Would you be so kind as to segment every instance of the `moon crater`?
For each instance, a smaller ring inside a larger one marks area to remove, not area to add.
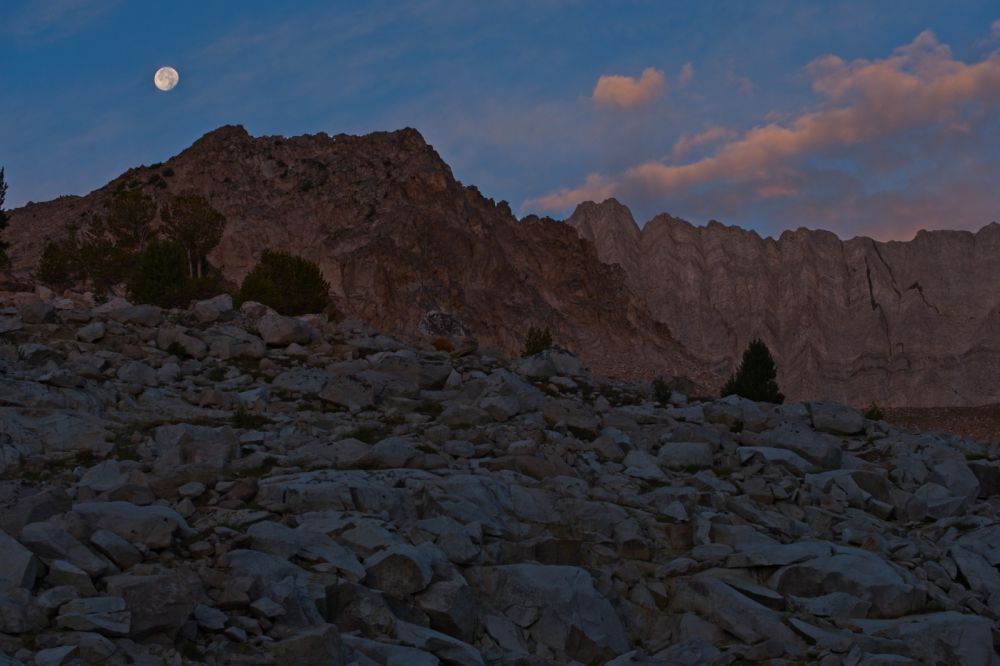
[[[154,76],[154,83],[157,88],[162,91],[168,91],[176,87],[179,81],[179,73],[172,67],[166,66],[158,69]]]

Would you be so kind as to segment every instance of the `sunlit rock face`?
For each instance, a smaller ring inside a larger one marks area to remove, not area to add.
[[[974,233],[959,231],[921,232],[910,242],[877,242],[863,236],[844,241],[828,231],[800,229],[783,233],[778,240],[714,222],[700,228],[662,213],[639,230],[627,209],[615,200],[580,205],[567,222],[595,244],[601,261],[622,266],[633,291],[643,299],[654,317],[668,324],[676,338],[710,367],[725,374],[739,358],[749,339],[759,336],[768,344],[778,364],[781,389],[793,399],[826,398],[857,404],[936,406],[987,404],[1000,401],[1000,252],[1000,225],[991,224]]]
[[[529,325],[550,327],[555,342],[576,352],[597,371],[615,375],[648,378],[661,373],[698,377],[701,369],[671,337],[669,328],[650,317],[618,268],[600,262],[593,247],[564,224],[547,218],[516,219],[505,202],[498,203],[459,183],[432,147],[413,129],[353,136],[252,137],[240,126],[226,126],[205,135],[186,150],[161,165],[133,169],[86,197],[66,197],[13,210],[10,233],[15,270],[33,269],[46,241],[86,222],[120,186],[139,187],[162,202],[173,194],[195,191],[204,194],[228,219],[221,243],[208,257],[230,282],[238,285],[264,249],[288,250],[318,263],[332,288],[332,300],[339,313],[357,317],[383,330],[402,335],[417,334],[423,315],[435,310],[456,316],[482,346],[519,354]]]

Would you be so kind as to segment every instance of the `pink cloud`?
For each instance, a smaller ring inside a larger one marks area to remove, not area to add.
[[[690,135],[686,134],[679,137],[675,143],[671,152],[671,158],[677,159],[688,153],[691,150],[697,147],[731,137],[736,133],[732,130],[722,126],[711,126],[705,130],[696,134]]]
[[[758,198],[787,194],[787,172],[806,159],[853,147],[874,148],[877,144],[914,128],[932,128],[942,131],[965,126],[966,122],[979,120],[1000,105],[1000,55],[994,54],[971,65],[953,58],[949,47],[938,42],[933,33],[926,31],[885,59],[847,61],[835,55],[827,55],[809,64],[805,70],[822,102],[817,109],[799,114],[784,124],[771,123],[753,128],[720,146],[712,155],[684,164],[666,164],[654,161],[636,165],[615,178],[593,174],[579,187],[560,190],[531,202],[547,210],[564,209],[586,199],[598,199],[626,191],[649,199],[680,194],[705,185],[749,183]]]
[[[565,209],[584,201],[602,201],[613,196],[616,189],[616,184],[597,174],[589,174],[582,185],[576,188],[568,189],[562,189],[539,198],[530,200],[525,203],[525,207],[551,211]]]
[[[666,80],[663,72],[653,68],[646,68],[638,79],[623,75],[604,75],[599,77],[592,94],[592,99],[595,104],[601,106],[612,106],[626,108],[647,104],[660,95],[665,88]]]
[[[1000,19],[994,21],[991,25],[991,33],[993,37],[1000,38]]]

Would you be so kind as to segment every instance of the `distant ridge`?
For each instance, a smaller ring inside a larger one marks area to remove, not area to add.
[[[843,241],[830,231],[802,229],[784,231],[778,239],[760,237],[757,233],[713,222],[701,227],[662,213],[639,229],[627,208],[614,199],[581,204],[567,222],[596,245],[601,261],[622,267],[634,292],[640,295],[654,317],[669,324],[676,338],[711,366],[732,362],[751,338],[760,335],[773,351],[779,367],[779,382],[786,393],[799,398],[822,397],[858,404],[926,406],[975,405],[1000,402],[1000,227],[991,223],[976,231],[922,231],[910,242],[879,242],[863,236]]]

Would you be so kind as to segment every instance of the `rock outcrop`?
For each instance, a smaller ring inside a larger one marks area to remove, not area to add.
[[[516,220],[506,202],[497,203],[458,183],[448,167],[415,129],[356,136],[251,137],[241,126],[227,126],[206,134],[186,150],[162,164],[132,169],[102,188],[84,197],[65,197],[11,211],[9,238],[14,269],[35,268],[45,242],[82,225],[120,188],[138,187],[162,202],[172,194],[197,192],[228,218],[222,240],[208,258],[231,283],[238,284],[265,249],[289,251],[316,262],[331,285],[333,304],[339,313],[353,315],[384,331],[409,335],[415,333],[426,314],[439,311],[458,317],[480,344],[514,354],[521,350],[529,325],[550,327],[556,342],[577,352],[596,370],[624,376],[683,374],[697,379],[700,370],[671,336],[669,327],[655,321],[629,289],[619,269],[600,263],[593,247],[565,225],[550,219]]]
[[[0,663],[180,666],[199,664],[602,664],[625,665],[768,663],[939,663],[990,666],[1000,660],[1000,483],[1000,447],[947,435],[910,433],[833,402],[761,404],[735,397],[700,403],[675,392],[665,405],[652,401],[651,386],[601,378],[566,351],[551,350],[509,363],[488,351],[416,347],[360,324],[311,316],[294,319],[311,334],[262,340],[274,316],[257,303],[235,310],[222,298],[168,312],[115,300],[94,308],[80,294],[52,300],[24,292],[0,295],[0,499]],[[20,312],[50,312],[34,324]]]
[[[940,406],[978,405],[1000,402],[1000,227],[993,222],[975,233],[960,231],[921,232],[910,242],[879,242],[861,236],[844,242],[828,231],[799,229],[782,233],[777,240],[713,221],[701,228],[665,214],[654,217],[640,231],[627,208],[611,198],[600,204],[582,203],[566,222],[594,244],[602,261],[623,268],[631,287],[658,320],[668,323],[673,335],[720,377],[730,372],[749,340],[760,336],[770,347],[779,368],[779,384],[785,394],[798,399],[828,398],[857,405]]]

